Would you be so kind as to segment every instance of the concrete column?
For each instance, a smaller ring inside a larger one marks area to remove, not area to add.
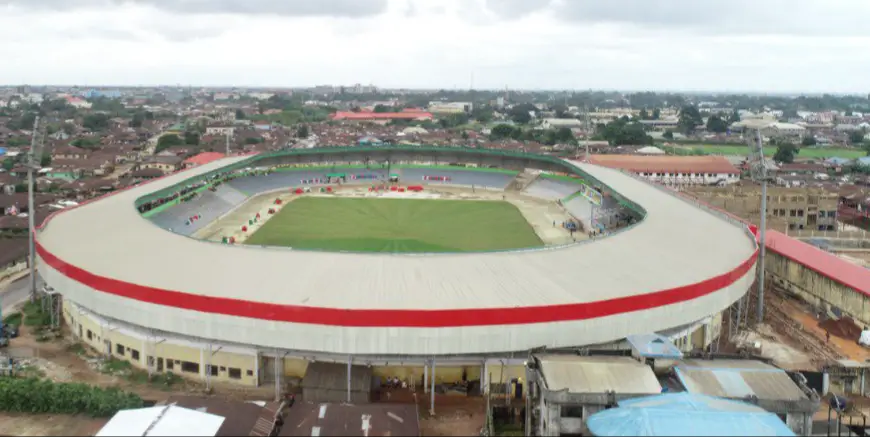
[[[423,377],[424,375],[423,382],[423,389],[424,393],[428,393],[429,391],[428,383],[429,379],[429,366],[428,364],[424,364],[424,372]]]
[[[255,352],[254,357],[253,355],[254,362],[253,370],[254,372],[255,384],[258,388],[260,385],[260,378],[259,371],[260,361],[259,352]]]
[[[482,394],[487,395],[490,390],[489,370],[488,361],[484,360],[481,380],[482,388]]]
[[[205,350],[202,348],[200,348],[200,367],[199,365],[201,379],[205,379],[206,375],[205,362]]]
[[[436,367],[436,363],[434,359],[431,361],[432,367],[431,383],[430,402],[430,415],[434,416],[435,414],[434,404],[435,400],[435,395]]]

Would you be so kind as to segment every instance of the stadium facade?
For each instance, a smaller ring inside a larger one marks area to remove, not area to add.
[[[438,381],[485,379],[491,362],[520,364],[530,350],[570,348],[617,342],[632,334],[664,332],[685,349],[707,346],[718,335],[722,311],[746,293],[754,279],[757,245],[753,229],[617,170],[537,155],[480,149],[413,147],[299,149],[223,159],[125,190],[56,214],[45,221],[37,236],[38,267],[47,284],[63,296],[63,317],[75,336],[93,348],[144,368],[253,385],[273,382],[276,377],[302,377],[310,361],[350,362],[373,366],[377,375],[422,381],[424,366],[438,362]],[[410,170],[401,183],[427,185],[436,183],[504,190],[523,175],[535,174],[532,183],[522,188],[526,194],[572,202],[564,206],[584,215],[591,209],[587,198],[569,195],[585,184],[601,192],[606,206],[640,218],[633,224],[587,242],[531,250],[452,254],[381,254],[337,253],[221,244],[193,239],[177,212],[210,198],[214,203],[199,206],[212,214],[198,221],[206,223],[225,215],[257,193],[326,185],[326,174],[347,173],[360,168],[389,175],[403,164]],[[227,180],[210,194],[176,205],[194,187],[206,189]],[[426,181],[426,174],[450,174],[446,181]],[[506,378],[523,376],[521,366],[509,368]],[[256,171],[278,167],[285,170],[264,176]],[[439,168],[416,174],[411,169]]]

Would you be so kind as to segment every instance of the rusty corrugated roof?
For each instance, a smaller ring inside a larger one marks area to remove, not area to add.
[[[297,403],[287,410],[279,436],[365,436],[371,437],[382,436],[420,436],[420,431],[416,406],[407,404],[379,404],[357,405],[327,404]]]

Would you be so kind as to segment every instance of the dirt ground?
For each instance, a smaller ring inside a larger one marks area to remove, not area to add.
[[[68,415],[22,414],[0,413],[0,435],[21,436],[93,436],[107,423],[109,419],[97,419],[79,415],[73,416]]]
[[[423,193],[400,193],[409,198],[431,198],[479,200],[505,200],[516,206],[541,239],[547,245],[560,245],[587,239],[586,233],[578,232],[572,234],[558,224],[573,219],[563,208],[555,203],[523,195],[518,193],[454,187],[445,187],[429,185]],[[271,217],[267,212],[271,208],[278,210],[299,196],[285,190],[260,195],[254,197],[222,217],[193,234],[193,238],[203,239],[211,241],[220,241],[225,236],[235,238],[236,243],[242,243]],[[365,197],[373,195],[368,191],[368,186],[344,186],[334,190],[334,194],[304,194],[304,196],[322,196]],[[242,232],[240,228],[259,212],[262,220],[250,227],[247,232]],[[274,205],[275,198],[282,199],[282,205]]]
[[[789,316],[795,320],[800,322],[804,329],[811,332],[821,339],[826,338],[824,329],[819,326],[819,321],[808,306],[794,300],[784,299],[782,308],[788,312]],[[870,358],[870,349],[861,346],[857,344],[857,339],[846,339],[837,337],[832,335],[829,340],[825,340],[828,345],[842,355],[852,360],[863,362]]]

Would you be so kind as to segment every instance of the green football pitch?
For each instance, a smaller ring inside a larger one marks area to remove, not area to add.
[[[245,243],[251,245],[284,246],[297,248],[338,251],[379,252],[458,252],[501,250],[543,246],[542,242],[517,208],[512,204],[501,201],[433,200],[407,199],[376,199],[304,197],[290,202],[251,236]]]

